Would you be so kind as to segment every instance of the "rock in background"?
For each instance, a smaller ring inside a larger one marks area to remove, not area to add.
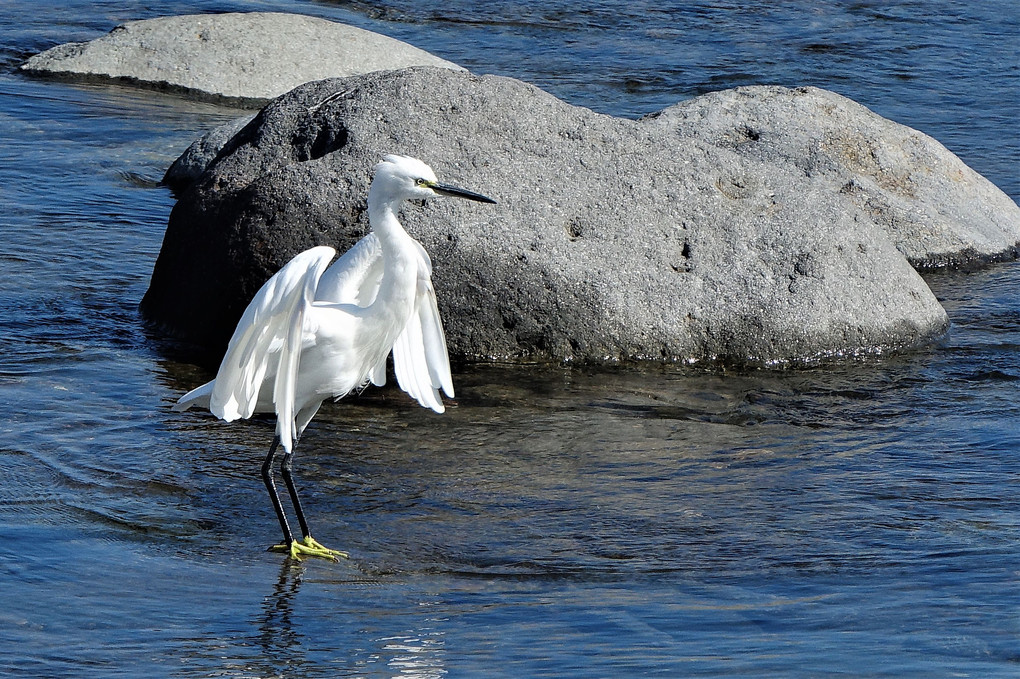
[[[104,36],[88,42],[59,45],[30,58],[20,68],[27,73],[85,79],[113,80],[178,92],[245,105],[261,105],[303,83],[324,78],[346,76],[380,70],[425,65],[464,70],[460,67],[398,40],[366,30],[313,17],[295,14],[256,12],[173,16],[124,23]]]
[[[386,152],[414,155],[430,163],[442,179],[489,194],[499,202],[495,207],[441,199],[403,209],[404,227],[430,251],[451,353],[458,358],[606,361],[629,359],[778,363],[904,347],[931,340],[946,330],[948,317],[908,261],[937,262],[974,253],[991,256],[1008,251],[1020,240],[1020,208],[934,141],[836,95],[814,89],[748,88],[701,97],[640,121],[614,118],[569,105],[521,81],[427,68],[417,68],[307,84],[274,101],[232,138],[176,205],[143,307],[145,314],[179,337],[206,345],[223,345],[249,298],[291,256],[312,245],[329,244],[344,250],[368,230],[365,203],[372,167]]]

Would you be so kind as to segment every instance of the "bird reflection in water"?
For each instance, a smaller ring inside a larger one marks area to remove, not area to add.
[[[295,629],[293,617],[295,606],[295,600],[299,591],[303,569],[292,567],[285,562],[281,567],[279,577],[272,593],[264,599],[258,626],[259,633],[258,638],[265,659],[280,667],[274,668],[273,673],[279,675],[284,668],[293,670],[304,663],[304,651],[301,636]]]
[[[391,630],[382,628],[380,624],[391,617],[366,611],[364,616],[352,616],[348,611],[327,628],[337,637],[313,636],[298,631],[299,626],[311,629],[316,621],[307,619],[308,609],[305,605],[300,616],[298,598],[306,570],[303,564],[296,565],[285,562],[271,593],[264,598],[261,613],[257,621],[258,641],[264,666],[256,669],[263,676],[294,676],[304,669],[316,677],[323,669],[323,657],[331,658],[325,662],[336,672],[382,670],[385,674],[411,679],[439,679],[450,674],[445,666],[445,632],[436,625],[442,621],[432,613],[435,601],[419,601],[407,608],[418,608],[425,615],[416,629]],[[386,583],[372,578],[358,577],[337,582],[332,574],[329,581],[335,585],[359,588],[369,585],[384,587]],[[330,649],[348,649],[343,657],[336,657]],[[345,633],[363,639],[353,641],[339,639]],[[309,584],[321,586],[322,582]]]

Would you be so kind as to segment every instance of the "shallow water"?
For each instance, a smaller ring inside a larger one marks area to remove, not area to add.
[[[944,343],[907,354],[793,372],[694,371],[652,366],[597,370],[465,365],[455,377],[459,397],[443,417],[418,408],[394,389],[374,390],[324,409],[303,438],[297,468],[317,538],[352,553],[350,562],[289,564],[263,549],[276,538],[275,520],[256,473],[273,428],[267,420],[224,425],[198,413],[172,414],[168,403],[208,375],[164,355],[136,314],[173,200],[157,183],[167,165],[199,132],[236,115],[236,111],[127,89],[26,80],[10,70],[20,57],[55,43],[99,35],[120,20],[154,15],[164,8],[138,3],[67,3],[42,13],[35,2],[0,5],[0,172],[0,648],[0,675],[41,677],[514,676],[1016,676],[1020,671],[1020,505],[1019,501],[1020,265],[927,276],[954,323]],[[194,2],[175,11],[284,8],[328,16],[389,33],[480,70],[527,78],[576,103],[621,115],[638,115],[701,91],[754,81],[828,86],[943,140],[1017,199],[1018,140],[1011,126],[1018,89],[1017,11],[1012,3],[698,3],[687,13],[655,5],[501,3],[472,11],[469,5]]]

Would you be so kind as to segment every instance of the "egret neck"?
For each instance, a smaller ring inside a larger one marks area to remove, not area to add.
[[[369,220],[373,231],[378,237],[383,254],[383,274],[378,294],[372,307],[389,318],[399,322],[395,327],[398,331],[390,341],[395,338],[413,311],[418,271],[418,254],[412,238],[403,228],[396,215],[405,197],[390,189],[390,185],[373,182],[369,192],[368,201]]]

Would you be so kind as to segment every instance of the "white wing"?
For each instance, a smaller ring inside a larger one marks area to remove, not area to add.
[[[228,348],[212,386],[209,407],[212,413],[227,421],[250,417],[259,403],[259,393],[266,376],[275,374],[272,398],[278,418],[277,432],[285,449],[289,451],[295,436],[295,393],[298,365],[302,346],[304,319],[309,305],[313,302],[318,281],[336,253],[332,247],[320,246],[308,250],[296,256],[263,285],[246,309],[229,343]]]
[[[440,413],[446,411],[438,392],[439,387],[450,397],[454,397],[447,347],[431,278],[431,262],[427,253],[422,246],[415,241],[419,255],[419,262],[415,305],[410,319],[393,346],[394,370],[400,387],[423,406]]]
[[[356,305],[360,307],[367,307],[375,301],[383,276],[383,265],[382,250],[377,237],[374,233],[369,233],[358,242],[327,269],[320,280],[316,293],[316,301]],[[376,386],[383,386],[386,382],[386,363],[387,353],[377,365],[372,368],[369,374],[370,381]]]
[[[382,250],[377,236],[372,232],[360,240],[324,272],[319,281],[316,291],[315,301],[355,305],[365,307],[374,302],[382,280],[383,272]]]

